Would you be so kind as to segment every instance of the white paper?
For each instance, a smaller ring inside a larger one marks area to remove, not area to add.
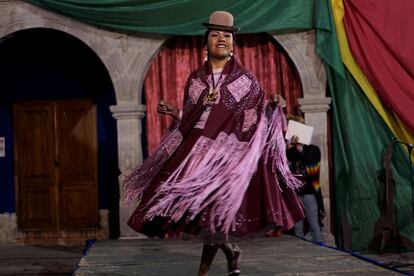
[[[0,157],[5,157],[5,137],[0,137]]]
[[[314,127],[303,124],[299,122],[293,120],[289,120],[288,125],[288,129],[285,136],[285,139],[289,140],[293,137],[291,136],[296,136],[299,138],[298,142],[302,144],[309,145],[311,141],[313,131]]]

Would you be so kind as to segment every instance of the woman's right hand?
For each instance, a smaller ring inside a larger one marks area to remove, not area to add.
[[[166,102],[162,100],[158,103],[157,108],[157,112],[160,114],[173,116],[172,117],[177,120],[179,119],[179,109],[175,107],[170,104],[166,103]]]

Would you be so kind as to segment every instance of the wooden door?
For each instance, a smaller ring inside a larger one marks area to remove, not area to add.
[[[97,194],[98,189],[97,184],[97,152],[96,113],[95,108],[90,102],[62,102],[57,105],[56,115],[57,125],[57,155],[59,162],[58,171],[59,181],[59,205],[60,209],[59,220],[60,227],[66,228],[93,227],[99,225]]]
[[[14,106],[14,133],[15,149],[14,153],[15,159],[15,166],[17,202],[18,224],[21,228],[29,229],[34,228],[52,229],[57,227],[57,193],[54,160],[55,162],[54,106],[50,103],[37,103],[36,105],[28,104],[20,104]]]
[[[25,230],[36,229],[67,229],[97,227],[99,223],[97,196],[98,192],[97,181],[97,144],[96,121],[96,110],[93,104],[88,101],[63,101],[61,102],[33,102],[16,104],[14,108],[15,166],[18,209],[17,214],[19,227]]]

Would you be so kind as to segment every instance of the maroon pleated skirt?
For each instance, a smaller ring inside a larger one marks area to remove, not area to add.
[[[271,168],[269,163],[265,164],[264,160],[260,159],[256,173],[253,176],[241,206],[236,217],[236,229],[229,234],[237,237],[260,233],[265,229],[277,228],[288,229],[292,228],[296,222],[302,220],[304,216],[302,205],[294,190],[288,188]],[[160,172],[154,178],[144,193],[138,206],[129,219],[128,224],[131,228],[150,237],[158,236],[156,237],[174,236],[184,233],[196,235],[201,232],[208,232],[207,218],[208,216],[208,208],[194,219],[190,220],[186,217],[177,222],[171,222],[168,217],[156,217],[150,220],[144,219],[146,212],[151,206],[149,202],[153,197],[157,189],[174,171],[187,156],[198,139],[201,135],[203,129],[193,129],[190,133],[177,149]]]

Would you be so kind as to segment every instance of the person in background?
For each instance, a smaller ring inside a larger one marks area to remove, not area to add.
[[[322,221],[325,215],[320,183],[320,165],[321,155],[319,147],[315,145],[305,145],[298,142],[298,136],[293,136],[287,148],[287,156],[290,163],[291,172],[295,174],[304,184],[301,188],[296,191],[300,198],[305,208],[305,219],[297,223],[294,228],[295,235],[302,238],[308,237],[305,233],[305,229],[309,228],[310,240],[317,243],[323,242],[321,233]],[[298,116],[288,115],[287,120],[294,120],[304,124],[303,117]]]

